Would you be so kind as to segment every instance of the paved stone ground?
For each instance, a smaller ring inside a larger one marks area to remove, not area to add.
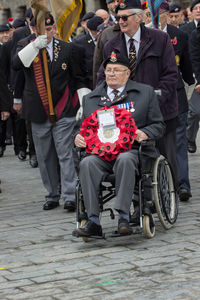
[[[190,168],[193,199],[188,203],[181,203],[178,221],[172,229],[165,231],[160,225],[156,223],[156,236],[150,240],[141,235],[135,235],[119,238],[110,238],[106,240],[95,240],[85,243],[80,239],[72,237],[71,233],[75,227],[75,214],[65,212],[62,205],[53,211],[42,211],[45,192],[42,186],[38,169],[33,169],[29,166],[28,161],[20,162],[13,154],[12,146],[8,146],[4,157],[0,159],[0,170],[3,192],[0,196],[0,299],[19,300],[23,299],[86,300],[109,300],[124,299],[128,300],[175,299],[200,299],[200,210],[199,187],[200,180],[199,171],[200,151],[190,156]],[[106,216],[102,218],[103,227],[110,232],[117,221],[112,221]]]

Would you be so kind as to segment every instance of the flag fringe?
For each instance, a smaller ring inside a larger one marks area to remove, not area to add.
[[[62,31],[65,22],[67,18],[76,8],[77,7],[76,0],[73,0],[73,1],[68,7],[59,19],[57,23],[57,27],[58,33],[61,39],[67,42],[72,34],[76,28],[78,23],[80,14],[82,10],[82,0],[80,0],[80,6],[79,8],[73,24],[72,25],[70,29],[65,37],[63,35],[63,29]]]

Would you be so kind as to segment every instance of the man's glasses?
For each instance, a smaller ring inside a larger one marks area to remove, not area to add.
[[[117,16],[115,17],[117,22],[119,22],[120,19],[124,20],[122,21],[126,21],[129,19],[127,18],[134,15],[137,13],[133,13],[133,14],[121,16]]]
[[[123,70],[121,69],[107,69],[106,68],[105,73],[109,75],[114,73],[115,74],[119,74],[128,70],[128,68],[124,69]]]

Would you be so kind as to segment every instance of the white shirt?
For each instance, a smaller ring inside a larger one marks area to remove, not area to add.
[[[115,96],[113,92],[114,89],[113,89],[108,86],[107,89],[107,94],[110,100],[113,101]],[[125,85],[117,89],[119,92],[118,91],[118,96],[120,96],[125,87]]]
[[[89,29],[89,33],[91,37],[91,38],[96,46],[97,43],[96,38],[94,37],[90,31]]]
[[[167,33],[167,24],[162,31]]]
[[[131,38],[134,39],[134,43],[136,51],[136,58],[138,55],[140,45],[141,35],[141,28],[139,27],[137,31],[133,37],[128,36],[127,34],[123,34],[125,35],[125,38],[127,50],[128,57],[129,55],[130,41],[129,41]]]
[[[195,26],[197,27],[198,23],[199,22],[194,19]]]
[[[53,38],[49,44],[47,44],[46,50],[48,51],[49,55],[51,61],[53,61]]]

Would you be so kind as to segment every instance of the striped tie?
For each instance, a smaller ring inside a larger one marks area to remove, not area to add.
[[[132,39],[129,39],[130,44],[129,51],[129,65],[131,72],[130,77],[133,81],[135,76],[136,60],[136,51],[134,43],[134,39],[130,38]]]
[[[114,94],[114,98],[113,101],[117,100],[119,91],[117,89],[113,89],[112,93]]]

